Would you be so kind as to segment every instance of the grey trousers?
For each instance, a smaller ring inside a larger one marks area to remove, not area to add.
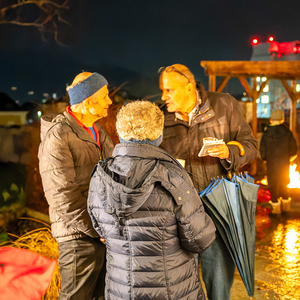
[[[201,254],[201,265],[203,281],[204,281],[207,293],[208,300],[230,300],[230,290],[232,286],[234,278],[235,268],[235,264],[228,250],[221,237],[217,236],[216,240],[212,244],[212,245]]]
[[[104,300],[105,274],[105,245],[98,239],[88,237],[85,238],[63,242],[59,243],[59,263],[62,289],[59,294],[59,300]]]

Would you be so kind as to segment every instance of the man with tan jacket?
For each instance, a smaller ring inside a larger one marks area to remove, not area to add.
[[[99,241],[99,236],[93,228],[87,209],[87,196],[92,170],[99,160],[110,156],[113,149],[113,144],[109,136],[96,121],[103,117],[107,116],[107,109],[112,102],[108,95],[107,81],[103,76],[97,73],[83,72],[76,76],[71,86],[67,88],[70,98],[70,104],[64,113],[56,116],[50,115],[41,118],[41,142],[38,155],[40,163],[39,167],[46,199],[49,204],[49,211],[51,223],[52,234],[59,244],[59,262],[62,288],[59,295],[59,300],[68,299],[76,300],[89,299],[104,299],[104,275],[100,275],[105,255],[105,246]]]

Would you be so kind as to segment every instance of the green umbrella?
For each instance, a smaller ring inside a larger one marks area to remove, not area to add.
[[[245,178],[234,175],[231,182],[224,178],[215,180],[203,191],[199,194],[207,212],[211,217],[215,224],[218,231],[236,264],[249,296],[253,298],[254,292],[254,265],[255,243],[255,212],[258,190],[259,186],[253,183],[254,180],[247,174]]]

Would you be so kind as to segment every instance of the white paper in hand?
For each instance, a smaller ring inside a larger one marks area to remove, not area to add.
[[[208,154],[208,150],[214,147],[222,145],[226,143],[221,139],[220,140],[216,138],[212,137],[205,137],[207,138],[203,138],[203,145],[198,155],[200,157],[207,156]]]

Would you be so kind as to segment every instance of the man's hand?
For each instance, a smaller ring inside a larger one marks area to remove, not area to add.
[[[223,145],[213,146],[208,151],[209,156],[216,157],[217,157],[221,159],[229,159],[230,157],[230,153],[229,149],[226,144],[221,144]]]

